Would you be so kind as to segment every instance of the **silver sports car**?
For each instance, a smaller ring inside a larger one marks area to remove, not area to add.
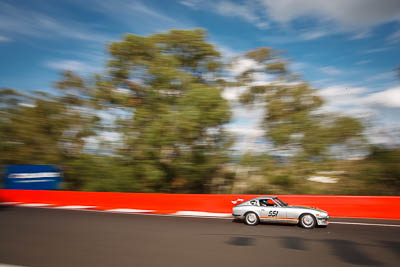
[[[265,222],[287,223],[298,224],[303,227],[310,229],[316,226],[327,226],[329,223],[329,217],[327,212],[316,208],[297,206],[291,206],[276,197],[268,196],[264,196],[255,198],[239,204],[234,207],[232,213],[235,218],[243,220],[248,225],[257,225],[260,221]]]

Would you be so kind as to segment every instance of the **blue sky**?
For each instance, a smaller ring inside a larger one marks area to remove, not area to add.
[[[105,47],[108,42],[119,39],[125,33],[145,35],[176,28],[180,29],[203,28],[207,29],[210,41],[216,44],[227,57],[261,46],[267,46],[282,50],[291,61],[291,68],[314,86],[327,101],[326,110],[363,116],[378,127],[370,131],[378,143],[392,138],[400,124],[400,84],[393,71],[400,63],[400,0],[337,0],[333,1],[317,0],[263,0],[245,1],[223,0],[208,1],[196,0],[167,1],[123,0],[59,0],[55,1],[47,0],[0,0],[0,87],[8,87],[23,90],[52,90],[52,83],[57,80],[60,69],[68,69],[88,73],[101,71],[105,61]],[[262,133],[257,125],[262,112],[256,109],[250,113],[236,106],[234,122],[228,127],[243,137],[247,136],[252,140]],[[241,88],[233,88],[223,94],[234,103]],[[240,65],[253,64],[241,60]]]

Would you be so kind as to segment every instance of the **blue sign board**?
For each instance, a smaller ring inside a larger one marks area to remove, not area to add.
[[[6,167],[4,181],[5,185],[5,189],[14,189],[37,190],[54,190],[58,189],[61,181],[62,176],[60,170],[54,166],[48,165],[12,165]]]

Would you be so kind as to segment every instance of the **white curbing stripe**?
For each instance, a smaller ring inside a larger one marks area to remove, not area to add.
[[[26,266],[15,265],[5,264],[1,264],[0,262],[0,267],[24,267]]]
[[[156,212],[156,210],[127,209],[125,208],[118,209],[100,210],[96,210],[97,206],[81,206],[77,205],[65,206],[56,206],[52,204],[38,203],[32,203],[10,202],[0,202],[0,205],[14,205],[24,207],[39,207],[61,209],[81,210],[86,211],[117,213],[125,213],[149,215],[160,216],[167,216],[188,217],[205,218],[228,219],[233,219],[230,213],[213,213],[209,212],[189,211],[179,211],[174,213],[168,214],[157,214],[151,212]],[[400,227],[400,224],[382,224],[372,223],[350,222],[330,221],[330,224],[356,225],[372,226],[391,227]],[[1,263],[0,267],[2,267]]]
[[[196,216],[205,217],[231,217],[233,216],[229,213],[214,213],[208,212],[190,211],[179,211],[175,213],[173,213],[174,215],[183,216],[191,216],[198,217]]]
[[[17,204],[17,206],[26,207],[43,207],[52,206],[52,204],[38,203],[24,203],[20,204]]]
[[[15,205],[20,203],[22,202],[0,202],[0,205]]]
[[[96,206],[85,206],[75,205],[72,205],[68,206],[58,206],[53,208],[60,209],[74,209],[72,210],[79,209],[92,209],[98,207]]]
[[[331,220],[330,224],[336,224],[353,225],[358,225],[373,226],[377,226],[394,227],[400,227],[400,225],[384,224],[367,223],[350,222],[332,222]]]
[[[149,210],[133,209],[126,209],[120,208],[122,209],[117,209],[103,210],[107,212],[124,213],[146,213],[155,212],[155,210]]]

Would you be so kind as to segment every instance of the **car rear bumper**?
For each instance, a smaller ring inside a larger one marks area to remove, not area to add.
[[[236,220],[243,220],[243,218],[244,220],[243,215],[237,214],[232,213],[233,218]]]

